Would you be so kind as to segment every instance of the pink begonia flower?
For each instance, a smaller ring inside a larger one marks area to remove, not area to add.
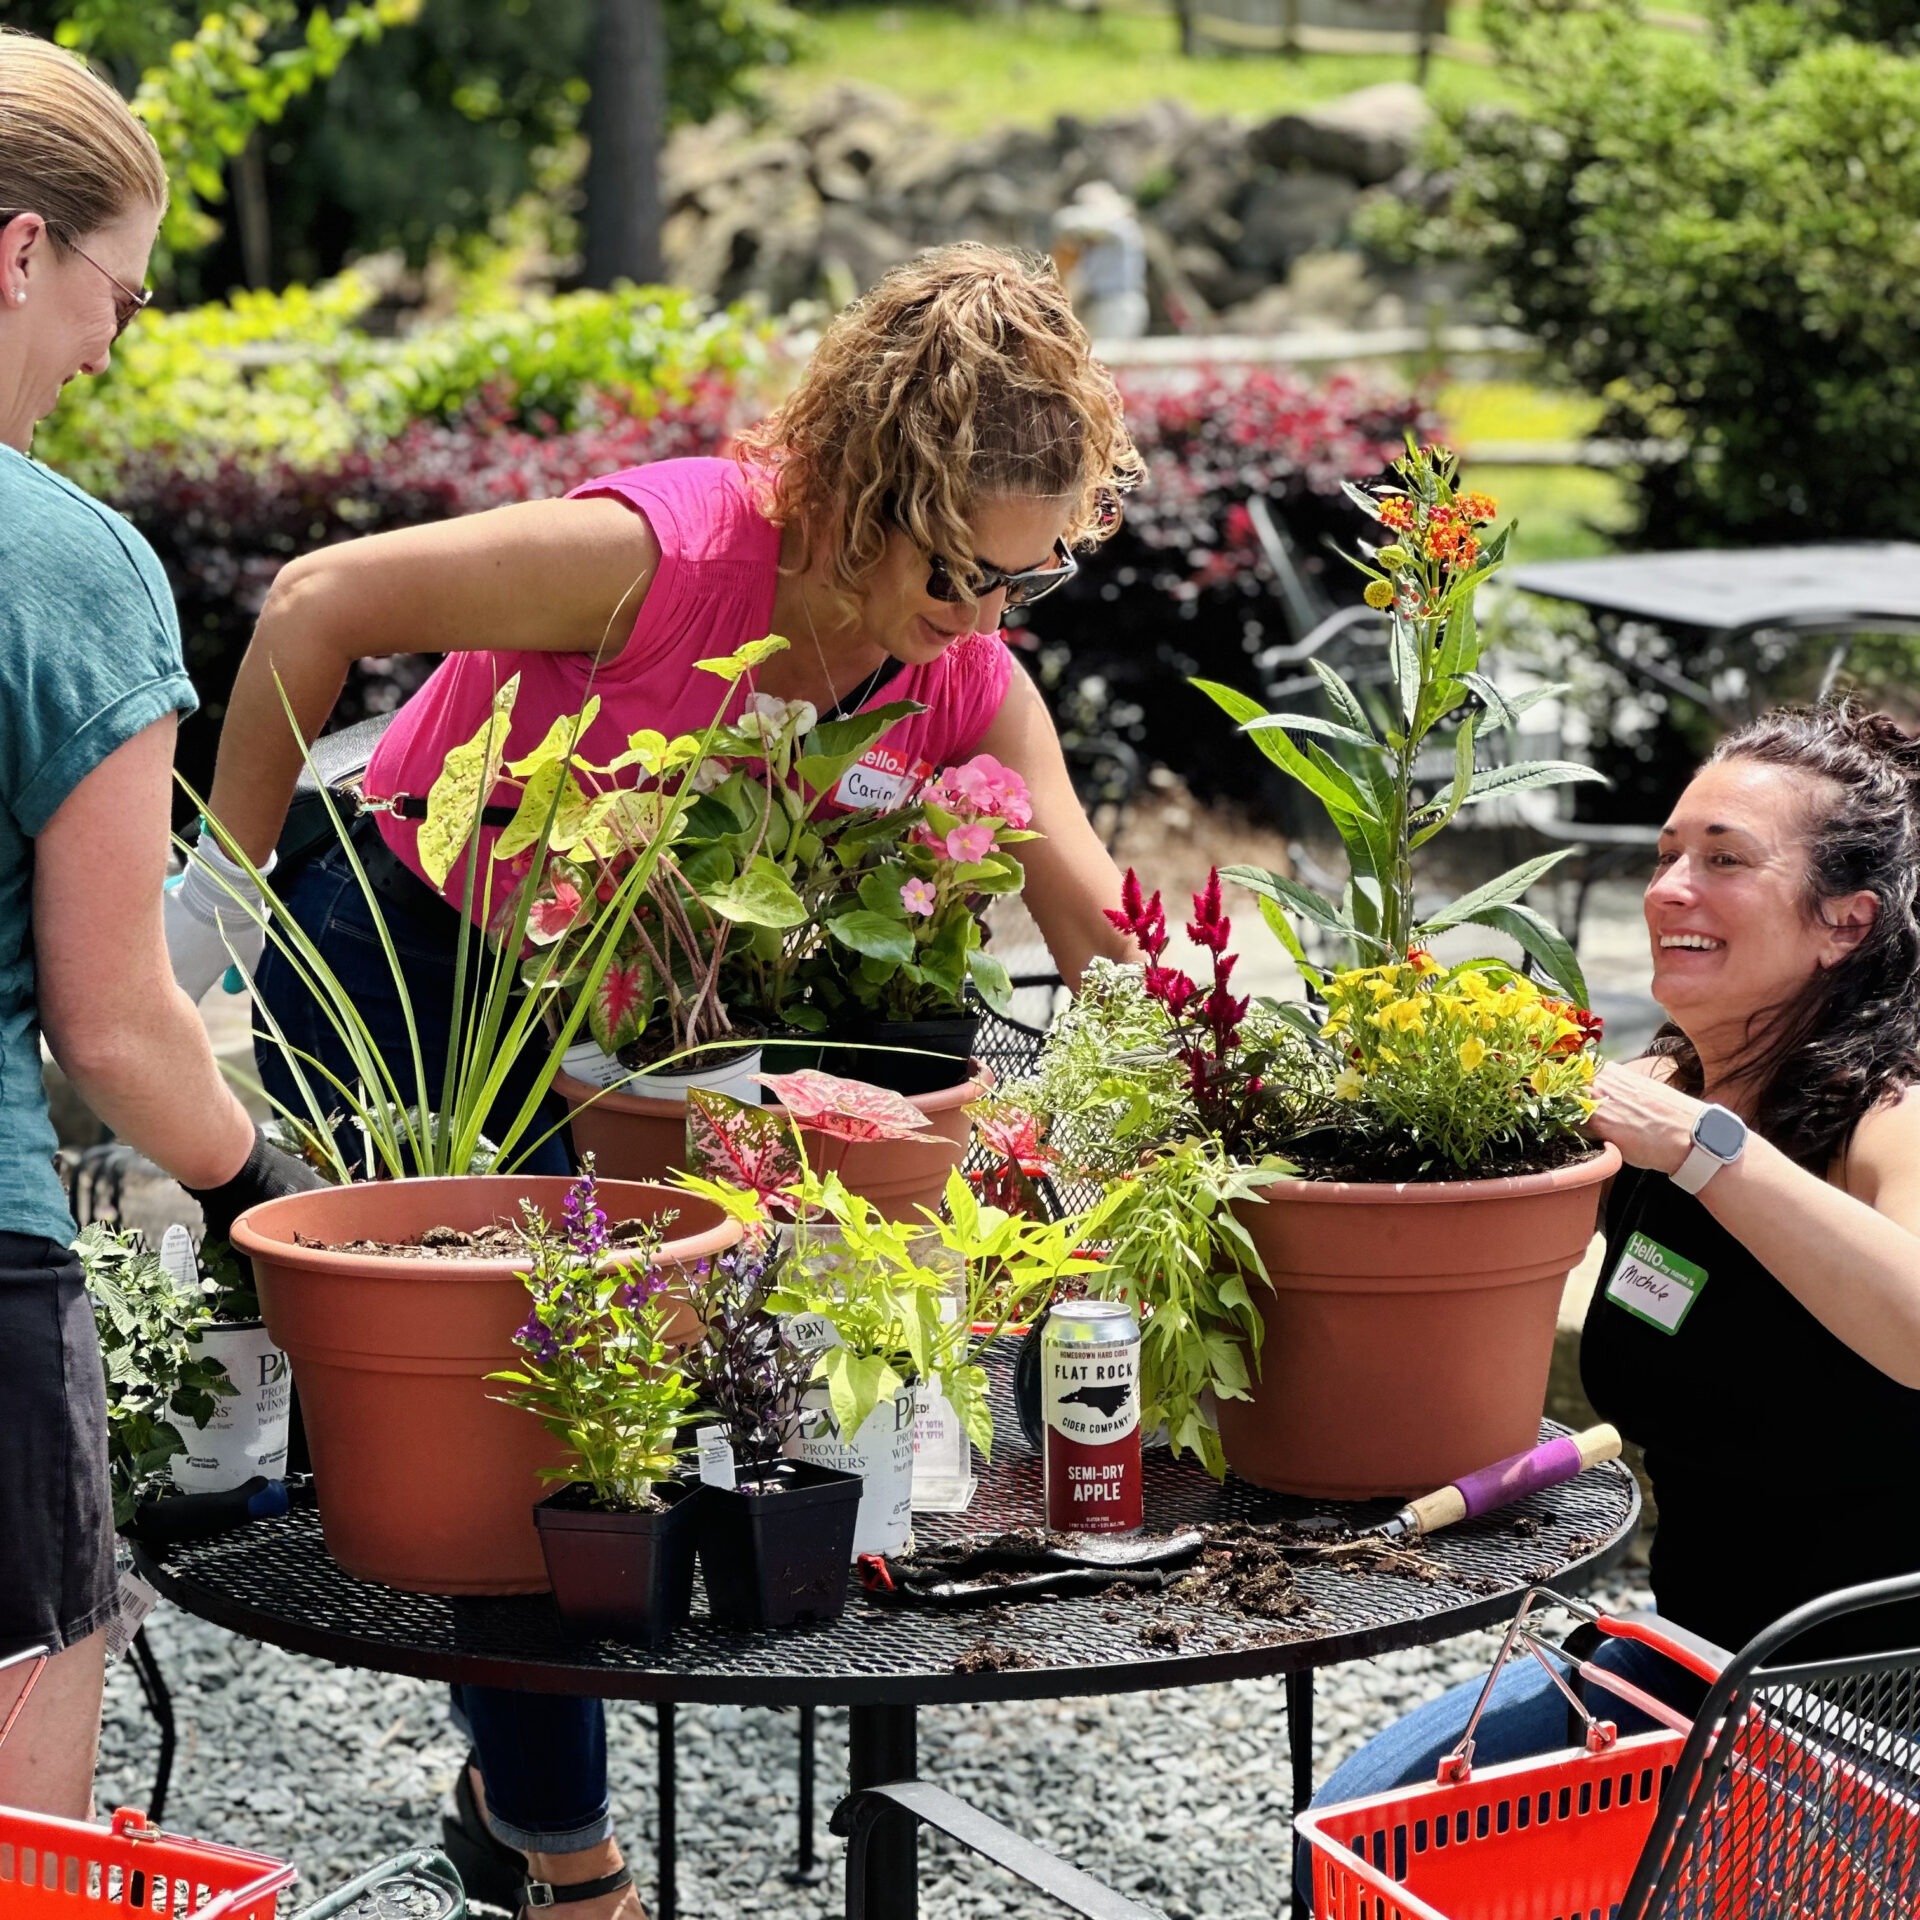
[[[582,904],[582,896],[577,887],[562,878],[554,882],[552,898],[536,901],[530,909],[527,923],[529,937],[538,944],[548,944],[560,938],[573,926]]]
[[[994,839],[993,828],[977,823],[956,827],[948,833],[945,840],[945,850],[949,858],[963,864],[980,862],[992,850]]]
[[[934,911],[937,903],[936,889],[931,881],[917,878],[905,882],[900,889],[903,906],[911,913],[930,916]]]

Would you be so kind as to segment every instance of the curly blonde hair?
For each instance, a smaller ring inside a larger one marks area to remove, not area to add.
[[[1070,501],[1067,543],[1084,549],[1107,537],[1118,524],[1119,498],[1145,471],[1124,424],[1119,396],[1049,261],[969,242],[931,250],[892,270],[831,322],[792,395],[767,421],[737,437],[736,455],[759,475],[762,508],[776,524],[800,529],[802,570],[829,554],[828,585],[851,606],[881,557],[889,530],[897,527],[964,581],[977,563],[968,522],[978,501],[997,494]]]

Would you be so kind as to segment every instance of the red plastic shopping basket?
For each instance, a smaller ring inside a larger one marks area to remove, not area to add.
[[[1685,1720],[1633,1688],[1583,1663],[1578,1671],[1630,1699],[1670,1729],[1624,1739],[1588,1715],[1588,1747],[1473,1771],[1470,1728],[1435,1782],[1301,1814],[1296,1826],[1312,1851],[1315,1920],[1612,1920],[1627,1895],[1665,1793],[1693,1730]],[[1728,1762],[1708,1784],[1710,1807],[1683,1856],[1668,1858],[1681,1910],[1693,1920],[1831,1920],[1836,1915],[1910,1915],[1917,1910],[1890,1883],[1908,1884],[1920,1854],[1920,1806],[1907,1779],[1862,1759],[1863,1743],[1836,1716],[1803,1716],[1795,1726],[1747,1704],[1717,1730]],[[1647,1620],[1595,1617],[1600,1631],[1652,1645],[1704,1679],[1715,1679],[1715,1666]],[[1520,1639],[1546,1665],[1537,1638],[1522,1631],[1531,1594],[1500,1658]]]
[[[0,1920],[111,1920],[110,1908],[177,1920],[274,1920],[277,1896],[295,1877],[295,1868],[257,1853],[165,1834],[134,1810],[118,1810],[107,1827],[0,1807]],[[32,1660],[33,1670],[0,1731],[3,1741],[45,1665],[47,1654],[38,1649],[0,1661],[0,1669]]]

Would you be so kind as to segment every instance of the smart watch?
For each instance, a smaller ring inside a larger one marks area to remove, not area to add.
[[[1697,1194],[1721,1168],[1736,1161],[1744,1151],[1748,1135],[1747,1125],[1739,1116],[1722,1105],[1707,1104],[1693,1126],[1690,1150],[1678,1169],[1670,1175],[1674,1183],[1689,1194]]]

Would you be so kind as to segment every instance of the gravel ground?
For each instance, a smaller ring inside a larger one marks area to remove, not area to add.
[[[1290,1762],[1281,1682],[1275,1680],[1079,1700],[926,1709],[919,1720],[922,1773],[1176,1920],[1268,1920],[1286,1910]],[[438,1839],[438,1815],[465,1749],[445,1718],[443,1690],[427,1683],[338,1668],[256,1644],[162,1606],[148,1632],[175,1695],[180,1744],[166,1824],[173,1830],[259,1849],[300,1864],[300,1905],[389,1853]],[[827,1872],[811,1887],[789,1882],[797,1800],[796,1719],[775,1710],[682,1707],[680,1723],[680,1912],[688,1920],[779,1914],[787,1920],[826,1920],[844,1909],[839,1843],[825,1833],[825,1816],[844,1789],[845,1716],[820,1716],[819,1833]],[[1315,1725],[1317,1778],[1404,1710],[1485,1669],[1495,1637],[1481,1633],[1321,1674]],[[1061,1911],[981,1862],[922,1840],[922,1912],[926,1920],[1039,1919]],[[110,1674],[99,1785],[100,1806],[146,1804],[158,1742],[131,1669]],[[614,1805],[649,1890],[654,1829],[653,1717],[650,1708],[615,1702],[610,1709]],[[1645,1603],[1644,1574],[1624,1573],[1601,1599],[1615,1605]]]

